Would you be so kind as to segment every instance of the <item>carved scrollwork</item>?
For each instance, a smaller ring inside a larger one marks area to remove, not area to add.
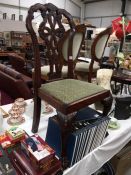
[[[31,34],[32,42],[33,40],[34,51],[35,63],[39,65],[40,65],[40,57],[38,51],[39,53],[39,48],[37,47],[38,43],[36,32],[34,30],[32,24],[32,22],[34,18],[34,14],[35,12],[39,12],[42,20],[40,24],[38,29],[38,33],[40,37],[44,42],[46,44],[47,50],[47,54],[49,61],[50,66],[53,67],[54,64],[55,66],[55,71],[60,72],[61,72],[59,67],[61,67],[58,59],[58,44],[60,39],[64,36],[65,30],[64,26],[62,22],[62,18],[65,17],[69,23],[69,28],[73,30],[75,29],[75,25],[72,17],[66,10],[57,8],[56,6],[50,3],[42,5],[38,3],[32,6],[31,6],[28,12],[28,15],[26,19],[26,24],[28,32]],[[52,74],[54,69],[51,68],[50,71],[51,75]],[[37,66],[37,71],[41,72],[40,71]]]

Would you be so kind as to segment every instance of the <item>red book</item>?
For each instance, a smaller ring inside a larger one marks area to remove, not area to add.
[[[5,134],[0,135],[0,143],[3,149],[4,148],[5,149],[13,146],[14,145],[11,141],[9,137],[4,133]]]

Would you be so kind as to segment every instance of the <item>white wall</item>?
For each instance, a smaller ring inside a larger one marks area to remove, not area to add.
[[[2,13],[7,13],[7,18],[10,19],[11,19],[11,15],[14,14],[15,14],[16,18],[17,21],[19,18],[19,12],[22,16],[23,14],[23,20],[25,20],[27,13],[28,8],[32,5],[36,3],[44,3],[42,4],[50,2],[54,4],[60,8],[64,8],[72,14],[73,16],[81,18],[80,17],[80,7],[79,7],[73,3],[68,0],[54,0],[56,1],[52,0],[20,0],[20,5],[21,7],[19,11],[19,0],[0,0],[0,20],[2,17]],[[14,6],[7,6],[3,4],[12,5]]]
[[[2,13],[7,13],[7,19],[11,19],[11,15],[14,14],[15,14],[15,20],[19,20],[19,15],[23,15],[23,20],[24,22],[27,15],[27,11],[30,6],[36,3],[44,3],[46,0],[21,0],[20,3],[21,8],[19,10],[19,0],[0,0],[0,20],[2,17]],[[5,5],[3,4],[7,4],[7,6]]]
[[[76,4],[69,0],[54,0],[56,1],[52,0],[46,0],[46,2],[48,2],[52,3],[60,8],[63,8],[67,10],[71,15],[75,17],[80,18],[81,8],[77,5],[78,3],[77,1]]]
[[[106,0],[108,1],[103,1],[99,2],[86,4],[85,11],[85,19],[87,19],[91,24],[96,26],[99,27],[106,27],[110,25],[111,25],[111,21],[116,18],[116,17],[120,15],[121,9],[121,4],[122,6],[121,0]],[[129,1],[127,0],[126,8],[125,13],[127,13],[127,14],[131,14],[131,1]],[[131,18],[131,16],[129,15],[129,18]]]

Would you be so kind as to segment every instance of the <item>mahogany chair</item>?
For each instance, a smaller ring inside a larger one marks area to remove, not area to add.
[[[88,75],[88,82],[91,82],[92,77],[95,77],[96,75],[97,70],[100,68],[101,63],[103,54],[109,38],[112,32],[112,27],[110,27],[106,29],[98,34],[95,38],[92,44],[91,49],[91,62],[85,62],[81,61],[76,64],[75,70],[76,74],[81,76]]]
[[[72,17],[66,10],[57,8],[57,7],[50,3],[42,5],[43,4],[35,4],[29,8],[28,15],[26,19],[26,23],[27,29],[31,36],[33,45],[34,53],[35,66],[34,81],[34,109],[32,129],[33,133],[37,132],[40,120],[41,100],[44,100],[51,105],[56,108],[57,112],[57,117],[61,130],[62,146],[62,157],[64,158],[66,157],[65,148],[66,144],[66,140],[70,131],[70,126],[72,121],[75,117],[76,112],[80,109],[89,105],[99,100],[102,100],[110,95],[110,91],[103,88],[97,85],[90,83],[84,82],[79,80],[73,79],[74,75],[74,69],[73,56],[74,56],[72,52],[73,48],[80,47],[81,44],[78,46],[76,42],[74,44],[74,37],[76,37],[75,32],[75,25],[73,21]],[[59,43],[60,39],[65,36],[65,31],[64,27],[62,23],[62,16],[64,16],[68,21],[70,28],[69,37],[67,41],[68,44],[66,48],[68,56],[66,61],[68,66],[68,79],[59,79],[56,81],[48,82],[50,83],[41,84],[41,70],[40,57],[37,36],[32,26],[32,21],[34,18],[34,12],[38,12],[36,11],[40,11],[43,20],[40,25],[38,31],[39,36],[44,40],[47,47],[47,52],[49,60],[50,70],[49,74],[50,78],[57,78],[61,77],[62,67],[63,63],[61,57],[61,53],[65,51],[60,50]]]

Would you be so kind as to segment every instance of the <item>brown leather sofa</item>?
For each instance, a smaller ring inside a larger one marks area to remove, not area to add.
[[[9,53],[8,56],[9,60],[9,64],[13,67],[12,68],[19,72],[24,73],[24,71],[25,61],[23,57],[18,55],[19,54],[13,53]]]
[[[24,76],[20,73],[2,64],[0,64],[0,90],[4,91],[5,92],[9,95],[14,99],[21,97],[25,99],[27,99],[32,98],[32,94],[30,89],[28,85],[29,81],[28,76],[27,78],[24,74]],[[26,80],[28,81],[25,81]]]

